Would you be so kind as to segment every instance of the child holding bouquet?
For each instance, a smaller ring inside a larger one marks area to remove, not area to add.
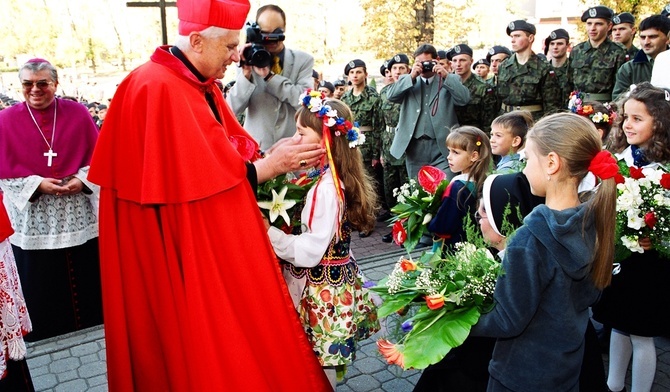
[[[454,173],[460,173],[452,179],[444,194],[440,207],[428,226],[429,231],[435,234],[440,239],[435,242],[450,250],[455,243],[466,241],[464,227],[465,217],[469,215],[473,222],[477,201],[487,174],[490,170],[492,163],[491,149],[489,139],[485,133],[476,127],[468,126],[461,126],[451,131],[446,140],[447,147],[449,151],[448,160],[450,170]]]
[[[668,332],[668,323],[658,314],[670,308],[670,298],[666,284],[670,278],[670,260],[659,255],[647,238],[639,241],[645,252],[632,254],[615,266],[611,286],[604,290],[601,300],[594,308],[594,319],[612,328],[609,363],[608,386],[612,391],[621,391],[624,387],[626,372],[632,355],[632,392],[649,391],[653,383],[656,367],[656,351],[653,337]],[[670,163],[670,92],[642,82],[637,87],[632,86],[629,95],[623,99],[621,125],[613,135],[613,150],[619,160],[624,160],[627,166],[638,168],[657,168],[662,164]]]
[[[322,93],[309,90],[301,99],[303,105],[296,114],[297,134],[304,143],[320,142],[326,148],[327,156],[318,168],[322,173],[320,179],[307,193],[305,205],[301,215],[302,233],[298,235],[287,234],[267,224],[269,237],[277,256],[289,263],[283,265],[285,277],[309,340],[334,389],[339,375],[343,375],[346,364],[354,358],[355,342],[368,337],[379,329],[375,307],[361,281],[358,265],[350,253],[351,230],[370,231],[376,223],[376,193],[364,168],[359,147],[366,138],[353,122],[351,111],[343,102],[335,99],[326,101]]]
[[[528,134],[525,147],[527,163],[524,171],[533,194],[545,198],[545,204],[535,207],[507,244],[502,266],[504,273],[497,281],[494,294],[495,306],[490,313],[483,314],[470,333],[474,336],[498,337],[489,367],[489,391],[572,391],[577,390],[584,349],[584,338],[589,316],[589,308],[597,299],[602,289],[609,284],[614,250],[614,225],[616,190],[614,178],[618,168],[611,154],[602,150],[600,137],[590,120],[570,113],[549,115],[540,120]],[[600,181],[599,187],[589,201],[581,202],[577,186],[590,170]]]

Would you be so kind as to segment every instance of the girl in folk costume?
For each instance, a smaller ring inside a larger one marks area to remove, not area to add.
[[[32,328],[21,286],[11,245],[8,238],[14,232],[4,206],[0,203],[0,335],[0,391],[35,391],[25,357],[26,353],[26,346],[22,336],[30,332]],[[3,195],[0,191],[0,202],[3,200]]]
[[[321,177],[306,195],[306,201],[301,217],[303,232],[299,235],[289,235],[267,224],[270,239],[277,256],[289,263],[284,266],[284,274],[309,340],[334,389],[338,376],[343,375],[346,364],[354,359],[355,342],[368,337],[379,329],[375,308],[361,280],[358,266],[350,251],[351,230],[370,231],[376,222],[376,195],[370,179],[363,167],[361,154],[357,147],[364,142],[364,136],[352,122],[352,114],[348,107],[339,100],[325,100],[325,96],[317,91],[308,90],[301,99],[302,105],[296,115],[297,134],[304,143],[322,142],[328,154],[320,166]]]
[[[653,249],[649,239],[639,240],[645,253],[633,253],[614,268],[611,286],[604,291],[601,299],[594,309],[594,319],[611,328],[608,386],[611,391],[623,391],[627,369],[632,355],[632,392],[649,391],[653,383],[656,367],[656,351],[653,337],[668,332],[668,323],[658,314],[670,308],[670,298],[666,284],[670,278],[670,260],[663,258]],[[613,150],[619,160],[625,160],[627,167],[654,168],[670,162],[670,92],[653,86],[646,82],[632,87],[629,95],[623,99],[621,124],[613,135]]]
[[[451,131],[446,140],[447,147],[449,151],[448,160],[450,170],[455,173],[461,173],[452,179],[443,196],[442,203],[435,216],[428,225],[428,229],[441,239],[435,243],[441,245],[442,240],[448,248],[459,242],[465,241],[464,221],[467,214],[473,222],[477,201],[487,174],[490,170],[492,163],[491,149],[489,139],[484,132],[475,127],[469,126],[462,126]]]
[[[535,207],[507,244],[502,265],[504,273],[497,281],[494,294],[495,306],[491,312],[483,315],[471,331],[472,335],[498,338],[489,367],[490,374],[488,391],[579,391],[579,378],[584,349],[584,338],[589,316],[589,308],[597,299],[602,289],[609,284],[614,250],[616,185],[614,179],[619,169],[610,153],[602,150],[600,137],[591,121],[571,113],[549,115],[540,120],[528,134],[525,148],[527,164],[524,170],[533,195],[545,197],[545,204]],[[590,170],[601,181],[592,198],[585,202],[580,201],[578,186]]]

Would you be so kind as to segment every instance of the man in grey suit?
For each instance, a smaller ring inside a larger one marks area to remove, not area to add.
[[[414,63],[409,74],[403,75],[387,89],[387,97],[389,101],[401,104],[400,115],[395,136],[390,151],[394,157],[399,158],[406,152],[406,167],[410,178],[416,177],[420,168],[425,165],[431,165],[439,168],[453,178],[453,174],[449,169],[447,160],[448,152],[446,145],[446,138],[451,128],[458,125],[454,107],[468,104],[470,97],[469,91],[461,82],[459,76],[449,73],[446,68],[437,62],[437,51],[432,45],[423,44],[414,52]]]
[[[273,63],[266,67],[251,66],[243,62],[237,73],[236,82],[227,95],[227,101],[237,116],[245,113],[244,127],[258,142],[263,150],[267,149],[280,139],[291,136],[296,132],[295,114],[300,105],[299,97],[308,88],[314,88],[312,76],[314,61],[312,56],[304,52],[286,48],[282,39],[262,43],[264,47],[273,57]],[[284,11],[278,6],[270,4],[260,7],[257,12],[256,20],[262,34],[283,34],[285,30],[286,20]],[[244,60],[241,48],[240,57]]]

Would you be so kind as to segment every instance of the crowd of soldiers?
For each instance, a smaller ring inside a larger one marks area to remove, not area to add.
[[[580,94],[588,101],[610,104],[626,93],[633,84],[650,81],[655,57],[668,49],[670,28],[670,3],[658,14],[645,18],[636,26],[634,15],[626,12],[617,14],[610,8],[603,6],[591,7],[583,13],[581,20],[585,25],[588,39],[571,48],[569,32],[561,28],[552,31],[543,43],[544,53],[536,53],[531,49],[537,32],[535,25],[523,20],[515,20],[507,26],[506,32],[511,42],[511,50],[501,45],[492,46],[483,59],[474,59],[472,48],[466,44],[459,44],[445,51],[437,51],[436,62],[460,77],[461,83],[471,92],[468,105],[455,107],[459,125],[473,125],[489,133],[491,123],[499,114],[520,110],[530,111],[536,120],[548,113],[566,110],[571,94]],[[340,98],[351,107],[355,117],[366,133],[368,142],[363,152],[366,165],[383,186],[384,206],[387,210],[395,204],[392,191],[408,180],[403,158],[392,157],[390,151],[397,129],[400,112],[400,104],[389,101],[387,95],[388,88],[402,75],[409,73],[414,63],[406,54],[400,53],[385,61],[380,70],[386,84],[379,92],[365,83],[368,75],[366,65],[360,58],[349,62],[343,71],[349,81],[339,80],[333,83],[315,80],[315,87],[330,97]],[[639,34],[640,50],[633,44],[635,33]],[[382,238],[390,243],[391,235]],[[387,219],[389,215],[384,214],[379,218]]]

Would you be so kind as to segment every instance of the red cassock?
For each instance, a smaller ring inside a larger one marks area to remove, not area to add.
[[[119,86],[111,104],[92,161],[89,179],[101,186],[100,215],[100,249],[109,391],[331,391],[330,386],[306,338],[291,301],[270,244],[251,188],[246,179],[245,162],[229,140],[229,135],[250,138],[239,125],[213,82],[200,83],[185,66],[162,47],[157,49],[149,62],[132,72]],[[205,100],[206,90],[213,94],[223,125],[216,120]]]

